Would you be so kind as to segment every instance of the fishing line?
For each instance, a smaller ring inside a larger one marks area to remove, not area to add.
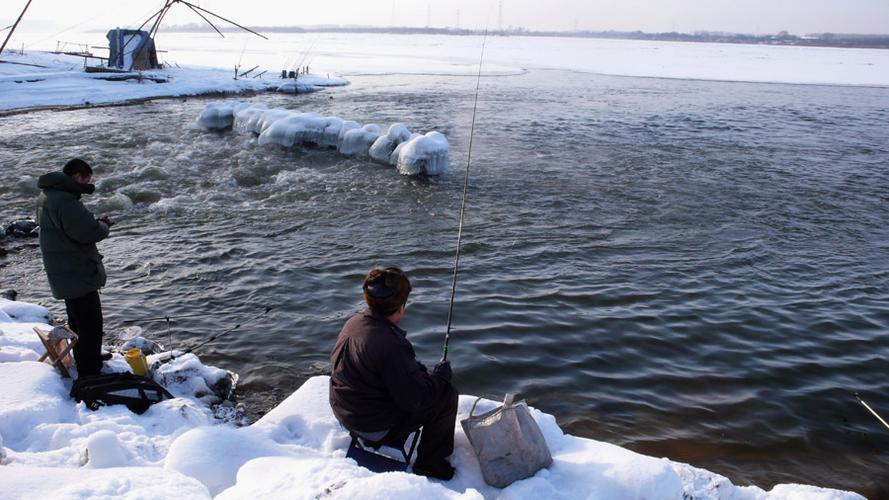
[[[459,221],[457,242],[455,256],[453,278],[448,313],[446,334],[443,346],[443,355],[441,361],[447,361],[449,340],[452,323],[455,298],[461,251],[461,245],[469,177],[471,161],[471,157],[475,126],[481,74],[487,35],[488,30],[486,26],[483,38],[479,63],[471,125],[469,142],[467,160],[464,178],[462,198]]]
[[[226,330],[221,333],[212,336],[200,343],[185,350],[182,354],[187,354],[192,352],[240,328],[255,321],[260,319],[270,312],[273,308],[269,306],[266,306],[263,312],[253,317]]]

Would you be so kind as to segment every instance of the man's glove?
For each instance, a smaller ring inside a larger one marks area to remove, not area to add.
[[[438,376],[449,382],[451,381],[452,377],[452,371],[451,366],[449,361],[444,361],[436,364],[433,370],[433,374]]]

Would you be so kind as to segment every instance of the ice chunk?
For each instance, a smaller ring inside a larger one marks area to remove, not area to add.
[[[291,80],[277,87],[277,92],[297,94],[310,93],[319,91],[323,89],[323,87],[302,82],[295,80]]]
[[[448,157],[449,145],[446,137],[439,132],[433,131],[423,135],[417,135],[406,142],[399,145],[393,153],[392,158],[399,172],[406,175],[416,175],[420,174],[431,175],[439,175],[448,170]]]
[[[291,111],[280,109],[270,109],[254,114],[248,119],[245,125],[245,130],[249,131],[255,134],[259,135],[272,125],[278,120],[285,118],[291,114]]]
[[[386,134],[379,137],[369,149],[370,157],[379,162],[388,163],[391,154],[399,144],[409,139],[411,134],[407,127],[401,123],[395,123],[390,126]]]
[[[239,105],[235,106],[233,124],[233,129],[243,132],[254,132],[253,128],[260,115],[269,109],[264,105],[258,104],[240,103]]]
[[[230,103],[212,102],[206,106],[197,119],[197,125],[208,130],[223,130],[231,128],[233,124],[234,114],[234,105]]]
[[[350,120],[344,120],[340,129],[337,141],[337,146],[338,150],[342,142],[345,134],[350,130],[361,128],[360,124],[354,121]]]
[[[259,141],[260,145],[277,144],[287,148],[300,145],[314,145],[322,147],[336,147],[342,123],[341,119],[334,117],[321,117],[313,113],[295,113],[276,121],[260,134]]]
[[[381,129],[379,125],[373,124],[368,124],[362,127],[348,130],[343,134],[343,138],[339,147],[339,152],[348,155],[366,155],[372,144],[379,138]]]
[[[393,166],[397,166],[397,161],[400,150],[410,142],[414,139],[422,136],[422,134],[416,133],[412,133],[408,139],[398,144],[392,152],[389,157],[388,163]]]

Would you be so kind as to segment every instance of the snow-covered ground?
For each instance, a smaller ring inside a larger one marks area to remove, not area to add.
[[[48,328],[49,313],[44,307],[0,299],[0,483],[3,499],[48,498],[216,498],[223,499],[284,498],[463,498],[720,499],[743,500],[778,499],[860,499],[857,494],[802,485],[778,485],[768,492],[753,486],[739,487],[717,474],[662,458],[648,457],[610,444],[563,434],[552,415],[532,410],[554,457],[551,467],[500,490],[485,485],[474,454],[458,422],[456,429],[456,448],[451,460],[458,471],[452,480],[444,482],[404,473],[373,474],[345,457],[349,436],[334,418],[328,404],[328,377],[313,377],[264,417],[249,426],[236,426],[206,389],[226,371],[202,365],[197,357],[188,354],[165,366],[162,378],[176,398],[155,404],[144,415],[135,415],[122,406],[103,407],[94,412],[69,398],[70,383],[48,364],[36,362],[42,347],[32,327]],[[458,419],[465,418],[475,398],[461,395]],[[127,366],[119,354],[107,365],[118,371]],[[485,400],[478,405],[481,412],[494,407],[497,403]]]
[[[347,85],[347,81],[339,78],[313,75],[301,75],[298,80],[280,79],[280,73],[263,75],[258,79],[249,75],[234,80],[234,71],[201,67],[175,67],[125,74],[85,73],[81,57],[43,52],[27,52],[23,56],[9,50],[2,54],[0,66],[0,111],[47,106],[73,106],[95,104],[119,103],[134,100],[173,96],[183,96],[213,93],[234,93],[256,91],[277,91],[295,93],[311,92],[326,86]],[[109,77],[116,78],[129,77],[125,80],[110,81]]]

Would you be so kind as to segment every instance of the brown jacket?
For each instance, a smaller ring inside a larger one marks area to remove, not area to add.
[[[361,432],[376,432],[393,428],[409,414],[425,408],[441,397],[449,384],[445,379],[428,373],[426,368],[415,359],[415,352],[404,331],[384,317],[365,310],[347,321],[339,335],[330,357],[332,368],[329,391],[330,404],[337,419],[348,429]]]

